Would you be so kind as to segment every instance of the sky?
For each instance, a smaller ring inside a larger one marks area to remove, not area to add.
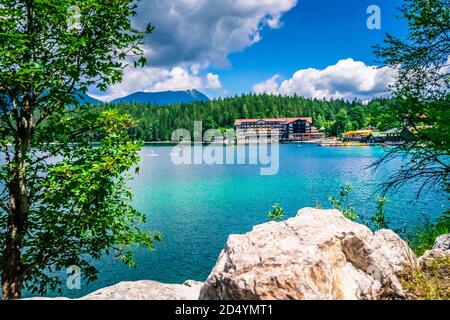
[[[90,91],[91,96],[107,101],[138,91],[154,92],[170,90],[198,89],[212,98],[238,95],[251,92],[290,95],[294,94],[317,98],[335,98],[368,100],[372,98],[389,95],[389,87],[395,76],[395,71],[387,67],[382,67],[373,52],[373,45],[382,43],[386,32],[405,39],[407,32],[406,22],[398,17],[402,0],[143,0],[138,3],[138,13],[132,22],[139,28],[143,28],[149,21],[156,29],[146,40],[144,50],[149,62],[147,67],[136,69],[131,67],[126,69],[122,83],[110,87],[106,92]]]

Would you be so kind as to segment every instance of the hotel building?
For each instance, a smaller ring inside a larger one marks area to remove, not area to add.
[[[262,138],[283,141],[309,141],[324,138],[324,134],[319,132],[312,124],[313,121],[311,117],[302,117],[298,118],[272,118],[250,119],[239,119],[235,121],[236,130],[236,134],[238,142],[248,142]]]

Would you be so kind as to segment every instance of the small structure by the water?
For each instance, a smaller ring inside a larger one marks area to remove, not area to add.
[[[348,141],[366,143],[370,143],[372,140],[373,135],[373,131],[371,130],[356,130],[354,131],[350,131],[346,132],[343,134],[343,138],[344,142]]]
[[[359,130],[349,131],[343,134],[343,141],[346,142],[371,143],[371,144],[388,143],[400,143],[411,137],[412,133],[408,128],[394,128],[384,131],[379,131],[375,129],[367,130]]]
[[[236,131],[236,135],[238,142],[245,143],[261,139],[270,139],[287,142],[304,141],[309,141],[321,139],[325,137],[313,124],[313,119],[310,117],[299,117],[297,118],[271,118],[249,119],[238,119],[235,121]]]
[[[382,132],[382,133],[386,142],[401,142],[405,140],[405,138],[410,136],[411,132],[406,128],[393,128]]]

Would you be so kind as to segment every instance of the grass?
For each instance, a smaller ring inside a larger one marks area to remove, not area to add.
[[[401,281],[409,299],[432,300],[450,300],[450,257],[436,259],[429,265],[422,266],[421,270],[415,270],[412,274],[402,277]],[[417,256],[422,256],[427,250],[431,250],[437,237],[441,235],[450,233],[450,211],[447,211],[433,224],[428,221],[425,222],[423,226],[417,229],[409,236],[407,240],[410,246]]]
[[[440,258],[433,261],[431,265],[424,266],[421,270],[416,270],[411,274],[401,277],[400,280],[403,287],[406,290],[408,299],[417,300],[450,300],[450,257]]]

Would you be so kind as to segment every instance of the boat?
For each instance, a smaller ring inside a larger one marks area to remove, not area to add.
[[[156,157],[160,155],[156,153],[155,154],[154,150],[150,150],[152,151],[148,154],[146,155],[149,157]]]
[[[365,147],[369,146],[374,145],[374,144],[358,142],[328,142],[326,143],[321,143],[320,146],[325,147]]]

